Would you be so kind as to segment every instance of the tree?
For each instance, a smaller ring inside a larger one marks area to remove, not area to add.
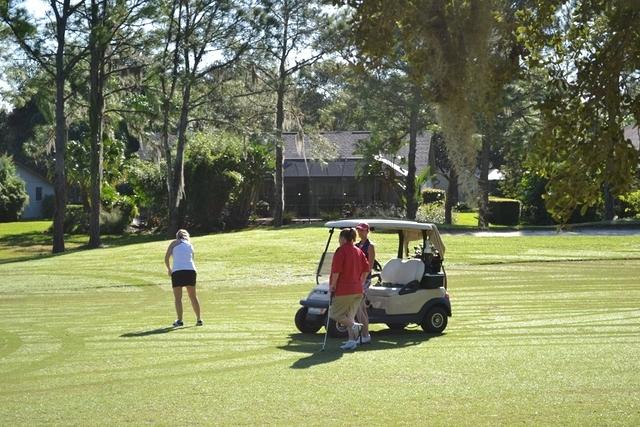
[[[73,20],[79,17],[79,12],[85,3],[81,0],[72,5],[71,0],[52,0],[48,2],[50,7],[49,12],[52,17],[53,26],[44,26],[40,28],[32,22],[24,8],[17,6],[9,0],[0,0],[0,19],[9,27],[14,38],[28,57],[35,62],[54,80],[55,86],[55,176],[54,181],[55,203],[55,211],[53,221],[53,253],[65,251],[64,238],[64,223],[67,193],[66,188],[65,158],[67,138],[67,117],[65,109],[67,98],[67,90],[65,86],[70,74],[78,63],[86,54],[86,50],[73,43],[67,33],[69,28],[74,24]]]
[[[283,225],[284,199],[283,160],[284,162],[282,134],[285,120],[285,98],[291,86],[290,80],[297,72],[319,60],[325,53],[321,45],[322,37],[328,26],[328,20],[318,1],[294,0],[261,0],[262,7],[258,14],[263,35],[259,50],[266,59],[268,65],[254,64],[264,77],[265,81],[276,94],[275,107],[275,168],[274,225],[279,226]],[[313,53],[305,57],[300,57],[305,50],[313,50]]]
[[[122,74],[141,65],[122,58],[133,55],[142,38],[141,30],[134,25],[148,13],[149,2],[142,0],[118,1],[114,0],[91,0],[88,18],[89,37],[88,44],[90,55],[89,82],[89,116],[91,151],[91,211],[89,225],[89,248],[101,247],[100,228],[100,219],[103,179],[103,147],[106,98],[111,94],[118,93],[129,86],[121,82],[123,87],[115,89],[109,93],[105,92],[108,87],[110,78],[116,74]]]
[[[167,167],[167,184],[169,199],[169,221],[168,234],[172,236],[179,227],[181,203],[184,197],[184,153],[190,124],[204,119],[190,116],[194,109],[202,108],[208,104],[213,90],[218,87],[221,74],[238,61],[242,54],[247,50],[251,40],[247,35],[249,31],[245,11],[239,1],[227,0],[223,1],[201,0],[186,2],[179,0],[164,0],[159,2],[161,16],[162,49],[156,61],[160,87],[162,124],[161,135]],[[172,128],[176,129],[176,149],[174,158],[170,140]],[[194,97],[193,88],[199,88]],[[173,114],[176,109],[178,113],[178,118]]]
[[[354,8],[353,22],[358,47],[365,60],[375,64],[393,54],[398,45],[404,51],[410,66],[417,75],[425,75],[428,79],[428,98],[434,100],[438,107],[437,111],[438,119],[447,143],[447,149],[464,186],[473,190],[479,139],[474,134],[485,133],[483,153],[487,153],[492,122],[497,106],[492,103],[496,91],[507,81],[517,67],[520,50],[513,36],[514,17],[520,2],[505,3],[497,1],[467,2],[431,0],[403,0],[391,2],[380,0],[342,0]],[[484,154],[481,158],[481,184],[483,196],[480,200],[480,226],[486,225],[487,206],[486,187],[486,164]]]
[[[18,219],[24,208],[28,200],[28,196],[26,190],[24,181],[18,176],[12,158],[6,155],[0,155],[0,221],[14,221]]]
[[[543,71],[549,91],[547,95],[538,105],[542,117],[540,130],[535,134],[533,148],[528,163],[539,176],[547,180],[545,199],[546,206],[556,221],[565,225],[578,207],[583,215],[587,209],[604,201],[605,219],[613,219],[613,196],[624,194],[630,189],[638,163],[638,153],[624,137],[623,128],[625,124],[637,123],[640,118],[640,93],[637,89],[638,73],[640,66],[640,35],[637,30],[637,23],[640,18],[640,3],[631,1],[608,2],[603,0],[557,1],[548,0],[535,3],[537,7],[520,12],[519,36],[530,52],[526,62],[531,73]]]
[[[452,210],[458,201],[459,197],[458,186],[458,175],[453,164],[449,159],[444,138],[440,132],[434,132],[431,139],[429,164],[435,171],[436,169],[447,179],[448,184],[445,201],[445,224],[452,224]]]

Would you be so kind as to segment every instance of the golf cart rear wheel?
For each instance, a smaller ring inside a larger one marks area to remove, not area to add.
[[[404,330],[408,324],[406,323],[387,323],[388,328],[395,331]]]
[[[434,307],[428,311],[421,325],[422,329],[426,332],[431,333],[440,333],[444,331],[447,325],[448,319],[446,310],[442,307]]]
[[[348,336],[347,328],[343,325],[339,323],[332,319],[329,319],[328,329],[328,333],[330,337],[337,338],[344,338]]]
[[[322,323],[309,321],[307,317],[308,309],[307,307],[301,307],[296,313],[295,318],[295,322],[296,326],[300,332],[312,334],[318,332],[322,326]]]

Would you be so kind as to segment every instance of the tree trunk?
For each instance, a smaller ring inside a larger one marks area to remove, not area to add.
[[[91,142],[91,160],[90,164],[91,180],[91,208],[89,228],[89,248],[96,248],[102,245],[100,233],[101,194],[103,175],[103,135],[104,113],[104,87],[105,83],[104,60],[106,50],[104,44],[100,39],[100,32],[102,25],[99,8],[97,0],[91,0],[91,27],[90,44],[91,48],[90,61],[90,83],[89,106],[89,115]],[[106,14],[106,10],[102,10],[102,15]]]
[[[486,135],[482,137],[482,146],[480,156],[480,175],[478,180],[479,188],[479,194],[478,203],[479,207],[478,226],[481,229],[487,229],[489,226],[489,204],[488,200],[489,188],[488,174],[489,166],[490,143],[489,139]]]
[[[416,157],[416,150],[418,129],[419,111],[419,96],[414,93],[410,112],[409,135],[408,171],[406,179],[405,200],[406,198],[406,217],[411,220],[415,220],[417,210],[416,189],[416,165],[415,161]]]
[[[274,226],[279,227],[283,225],[284,203],[284,181],[283,177],[284,161],[284,142],[282,138],[282,130],[284,119],[284,90],[282,89],[277,92],[276,117],[276,138],[275,173],[274,214]]]
[[[286,65],[286,61],[288,53],[288,23],[289,11],[285,2],[285,9],[283,15],[284,24],[283,29],[283,35],[280,54],[276,105],[276,137],[275,174],[274,181],[275,185],[274,196],[274,226],[279,227],[283,226],[283,218],[285,205],[284,196],[284,142],[282,138],[284,119],[284,99],[286,88],[286,80],[287,74]]]
[[[65,113],[65,82],[66,78],[64,58],[65,49],[66,13],[58,18],[56,23],[57,29],[57,48],[55,62],[56,75],[55,128],[55,174],[54,183],[55,209],[53,221],[53,240],[52,253],[59,253],[65,251],[64,237],[64,221],[65,217],[67,192],[66,184],[65,160],[67,136],[67,125]],[[65,7],[68,7],[68,1],[65,1]]]
[[[611,222],[614,218],[615,214],[614,206],[615,202],[614,194],[610,191],[610,185],[606,181],[603,186],[604,210],[604,219]]]
[[[188,124],[191,84],[186,80],[183,92],[181,111],[178,128],[178,137],[176,149],[176,155],[174,164],[173,179],[171,187],[171,193],[173,197],[170,206],[170,224],[168,232],[170,236],[174,235],[180,227],[182,220],[180,211],[181,203],[184,198],[184,153],[187,141],[186,135]]]
[[[449,173],[448,180],[449,181],[448,186],[446,193],[445,206],[445,224],[451,225],[453,223],[452,218],[452,211],[453,207],[457,204],[458,200],[458,176],[455,170],[452,165]]]

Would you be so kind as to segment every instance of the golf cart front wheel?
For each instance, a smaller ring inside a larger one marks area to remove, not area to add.
[[[421,325],[422,329],[426,332],[431,333],[440,333],[444,331],[447,325],[448,319],[446,310],[442,307],[434,307],[428,311]]]
[[[329,319],[328,328],[328,335],[334,338],[344,338],[348,336],[347,328],[343,325],[339,323],[332,319]]]
[[[295,318],[295,322],[296,326],[300,332],[312,334],[318,332],[322,326],[322,323],[310,321],[307,316],[308,312],[308,307],[301,307],[296,313]]]

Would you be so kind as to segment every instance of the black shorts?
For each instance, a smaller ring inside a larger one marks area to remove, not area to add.
[[[193,270],[179,270],[172,272],[171,276],[172,282],[172,287],[187,286],[195,286],[196,284],[197,273]]]

